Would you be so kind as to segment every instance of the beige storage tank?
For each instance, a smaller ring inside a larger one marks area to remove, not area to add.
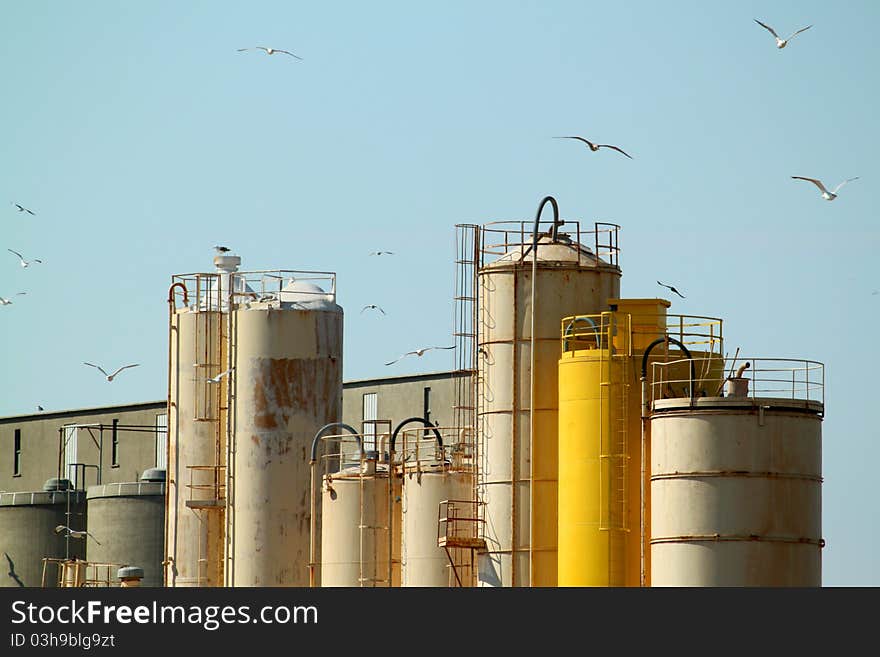
[[[228,351],[229,305],[232,290],[241,291],[242,282],[232,278],[240,263],[239,256],[219,255],[214,259],[216,272],[174,275],[169,293],[169,359],[167,429],[168,438],[165,527],[165,585],[171,587],[222,586],[224,582],[225,462],[228,395],[228,375],[215,384],[208,380],[228,369]],[[182,292],[183,306],[176,307],[177,292]]]
[[[751,377],[735,377],[728,385],[728,396],[668,399],[653,397],[651,420],[651,586],[821,586],[821,485],[822,479],[821,424],[824,411],[823,366],[812,361],[749,360]],[[654,393],[663,381],[655,375]]]
[[[557,564],[558,393],[559,327],[562,318],[580,313],[596,313],[606,309],[610,299],[619,297],[621,271],[618,265],[618,225],[596,223],[587,231],[576,221],[565,221],[566,233],[560,232],[556,223],[539,235],[537,249],[532,249],[533,226],[525,222],[490,224],[482,226],[479,270],[478,371],[478,498],[485,511],[484,533],[488,552],[481,567],[480,585],[523,586],[556,586]],[[535,424],[535,454],[531,454],[530,422]],[[532,323],[534,319],[534,373],[531,369]],[[532,270],[535,266],[535,303],[532,302]],[[530,406],[534,387],[534,410]]]
[[[235,311],[233,320],[234,362],[234,448],[230,453],[229,466],[234,474],[230,487],[228,523],[231,571],[227,586],[308,586],[309,580],[310,475],[308,454],[316,429],[341,418],[343,313],[335,298],[335,274],[298,272],[284,278],[285,284],[279,293],[251,302]]]
[[[396,458],[395,462],[400,464],[402,487],[401,584],[406,587],[428,587],[471,586],[474,573],[472,553],[461,549],[441,547],[438,542],[441,509],[446,508],[445,502],[469,503],[474,497],[473,459],[473,431],[451,428],[432,429],[426,438],[424,429],[404,431],[402,443],[396,446],[403,458]]]
[[[89,521],[88,530],[97,540],[88,542],[86,553],[88,562],[123,564],[142,568],[140,586],[160,588],[163,584],[163,542],[164,520],[165,470],[153,468],[146,470],[138,482],[114,483],[89,487],[87,494],[88,517]]]
[[[379,451],[367,451],[359,461],[336,472],[323,475],[321,498],[321,571],[320,582],[322,587],[377,587],[400,586],[400,481],[396,476],[389,478],[388,462],[379,463]]]
[[[86,545],[83,539],[72,536],[64,529],[56,531],[59,526],[81,531],[86,529],[86,493],[81,490],[72,490],[68,479],[49,479],[44,486],[44,490],[32,492],[0,492],[0,550],[3,554],[3,575],[0,579],[0,587],[39,587],[43,585],[44,557],[55,560],[74,559],[83,559],[86,551]],[[57,587],[60,572],[51,562],[46,570],[45,587]]]

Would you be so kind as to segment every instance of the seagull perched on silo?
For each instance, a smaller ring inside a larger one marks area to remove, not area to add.
[[[776,44],[778,49],[782,49],[787,45],[788,41],[798,34],[807,30],[813,26],[810,25],[797,31],[786,39],[781,39],[775,31],[769,26],[756,19],[754,19],[756,23],[768,30],[772,34],[776,40]]]
[[[11,203],[17,207],[19,212],[26,212],[32,215],[36,214],[31,210],[24,207],[17,203]]]
[[[2,297],[0,297],[0,305],[11,305],[13,302],[9,299]],[[21,295],[25,295],[27,293],[25,292],[18,292],[15,296]]]
[[[421,356],[425,353],[430,350],[437,349],[446,350],[455,348],[454,344],[453,346],[443,347],[435,346],[416,349],[416,350],[407,352],[391,362],[385,363],[385,365],[391,365],[406,357],[410,355]]]
[[[29,261],[25,260],[21,254],[11,249],[6,249],[20,258],[20,263],[23,268],[28,267],[32,262],[41,263],[43,262],[38,259],[34,259]]]
[[[559,138],[579,140],[587,145],[591,151],[595,152],[602,148],[609,148],[617,151],[629,158],[633,159],[632,157],[620,148],[616,146],[604,144],[596,144],[580,136],[561,136],[553,138]]]
[[[299,60],[304,59],[286,50],[277,49],[269,47],[258,46],[254,48],[240,48],[236,50],[239,52],[255,49],[264,50],[268,55],[272,55],[276,53],[282,53],[287,54]]]
[[[384,315],[386,315],[385,311],[379,306],[375,304],[371,304],[364,306],[360,313],[362,314],[367,310],[371,309],[378,310]]]
[[[659,281],[657,281],[658,284],[669,289],[676,294],[682,298],[686,297],[680,293],[675,287],[665,284]]]
[[[84,362],[84,364],[93,367],[97,369],[105,375],[108,382],[112,382],[115,377],[122,371],[125,369],[139,366],[139,364],[132,364],[120,367],[116,371],[111,374],[109,374],[102,368],[98,365],[92,364],[93,363]]]
[[[69,536],[75,538],[84,538],[87,536],[92,538],[98,545],[102,545],[92,534],[85,530],[73,530],[66,526],[62,525],[57,525],[54,530],[56,534],[60,534],[65,531],[67,532],[66,536]]]
[[[831,201],[838,197],[837,193],[840,188],[849,182],[859,179],[859,177],[850,178],[845,180],[836,186],[833,191],[829,192],[820,180],[806,177],[796,176],[791,176],[792,179],[796,179],[808,181],[813,183],[822,191],[821,196],[826,200]]]

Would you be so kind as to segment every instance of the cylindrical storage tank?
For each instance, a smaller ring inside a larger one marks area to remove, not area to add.
[[[559,363],[559,504],[558,586],[620,587],[626,584],[627,493],[628,459],[625,429],[626,417],[627,355],[616,356],[607,348],[564,351]]]
[[[473,473],[451,469],[449,462],[435,465],[422,466],[420,471],[408,470],[403,477],[402,514],[401,582],[404,587],[445,587],[455,585],[454,574],[450,573],[450,563],[445,549],[438,545],[438,513],[442,502],[450,500],[471,500],[473,485]]]
[[[167,562],[164,575],[166,586],[223,586],[223,523],[224,503],[222,495],[225,429],[225,413],[220,410],[225,397],[226,378],[218,387],[208,384],[205,379],[225,370],[226,354],[227,316],[219,304],[202,295],[205,284],[200,277],[188,292],[196,297],[190,305],[172,311],[169,330],[169,395],[165,551]]]
[[[396,477],[389,480],[387,464],[377,464],[375,458],[368,458],[361,464],[323,477],[322,492],[321,539],[321,587],[378,587],[399,586],[400,566],[400,481]]]
[[[821,446],[821,422],[824,408],[822,402],[771,398],[711,398],[655,400],[651,417],[651,586],[821,586]]]
[[[60,480],[66,483],[66,487],[52,485],[53,490],[26,492],[0,492],[0,550],[5,557],[0,586],[7,587],[41,587],[44,568],[43,558],[62,559],[85,559],[86,545],[83,539],[68,535],[66,530],[55,531],[59,526],[68,527],[76,531],[86,530],[86,491],[69,490],[70,481]],[[45,570],[47,587],[57,587],[60,574],[60,564],[48,563]],[[48,480],[47,487],[52,483],[59,480]]]
[[[531,300],[534,251],[531,247],[532,227],[524,224],[510,231],[486,224],[482,230],[481,264],[479,274],[478,368],[478,428],[479,464],[478,497],[485,505],[485,537],[488,552],[485,566],[494,572],[480,583],[499,582],[503,586],[555,586],[557,582],[558,373],[560,319],[579,313],[595,313],[606,309],[609,298],[618,298],[621,271],[617,264],[617,227],[610,225],[591,231],[581,231],[577,221],[564,224],[575,237],[543,234],[538,243],[535,282],[536,304]],[[534,378],[535,453],[530,455],[531,389]],[[533,306],[535,330],[534,377],[531,371],[531,330]],[[597,243],[604,259],[579,241]],[[487,263],[498,252],[493,244],[501,247],[500,257]]]
[[[143,473],[153,479],[135,482],[107,484],[88,487],[87,498],[89,531],[97,540],[89,540],[86,554],[89,562],[137,566],[143,569],[141,587],[161,587],[163,583],[163,567],[164,497],[165,493],[164,472],[152,470]],[[162,480],[156,481],[158,472],[162,472]]]
[[[230,518],[227,525],[232,545],[230,586],[309,586],[310,474],[308,454],[315,431],[323,425],[341,420],[343,311],[335,301],[335,276],[329,292],[311,282],[291,280],[274,299],[246,304],[234,312],[233,324],[234,354],[234,410],[232,421],[235,448],[229,464],[234,474],[229,491]]]

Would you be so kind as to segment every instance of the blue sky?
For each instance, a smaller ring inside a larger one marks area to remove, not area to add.
[[[0,4],[0,81],[5,92],[0,109],[0,297],[28,291],[0,310],[4,370],[0,415],[160,399],[166,395],[167,291],[172,274],[210,270],[214,244],[228,244],[243,258],[243,269],[312,269],[338,272],[339,303],[346,309],[344,373],[346,380],[451,368],[453,356],[441,351],[383,366],[405,351],[430,344],[451,344],[454,224],[531,219],[543,195],[556,196],[563,218],[620,223],[624,297],[663,296],[656,279],[673,283],[687,298],[674,297],[671,312],[724,317],[727,349],[753,356],[814,359],[826,363],[826,417],[823,428],[823,578],[825,585],[880,585],[880,530],[874,472],[880,459],[880,436],[871,413],[877,356],[870,341],[880,320],[878,265],[878,52],[875,39],[880,7],[876,2],[606,3],[579,2],[391,3],[203,2],[77,3],[31,1]],[[860,175],[829,204],[810,183],[791,180],[792,174],[820,178],[830,185]],[[622,147],[634,160],[551,136],[577,134]],[[782,51],[755,18],[787,34],[812,23]],[[141,362],[109,384],[83,360],[111,367]],[[304,60],[235,50],[257,45],[289,49]],[[7,247],[44,262],[23,270]],[[371,302],[383,306],[388,316],[358,312]],[[13,201],[36,211],[36,217],[16,212]],[[377,248],[396,252],[394,257],[368,257]]]

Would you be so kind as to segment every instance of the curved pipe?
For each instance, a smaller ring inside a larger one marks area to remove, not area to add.
[[[411,417],[399,423],[392,433],[389,446],[389,451],[393,453],[397,435],[403,426],[411,422],[422,422],[426,428],[430,428],[435,435],[439,448],[443,447],[442,437],[436,427],[422,417]]]
[[[593,329],[595,338],[596,338],[597,348],[600,346],[599,329],[593,319],[587,316],[575,316],[565,329],[564,334],[564,338],[566,338],[571,334],[572,330],[577,323],[583,321],[588,322],[592,329]],[[563,339],[563,351],[568,351],[568,339]]]
[[[535,260],[537,257],[537,246],[539,221],[544,207],[548,202],[552,205],[554,216],[554,220],[551,235],[555,242],[557,235],[557,230],[559,223],[559,211],[557,202],[553,196],[546,196],[540,203],[534,220],[533,237],[532,244],[522,253],[521,260],[533,249],[536,251]]]
[[[178,287],[182,288],[183,294],[183,299],[184,305],[188,305],[188,292],[186,287],[183,282],[178,281],[172,284],[169,289],[168,299],[167,300],[170,305],[174,302],[174,289]]]
[[[742,378],[745,371],[747,369],[750,367],[750,363],[746,362],[741,366],[738,369],[736,373],[736,377],[734,378]]]
[[[333,422],[325,425],[319,429],[314,438],[312,443],[310,457],[310,462],[315,462],[316,460],[318,442],[328,430],[338,427],[341,427],[347,430],[355,436],[360,454],[363,454],[363,447],[361,438],[357,431],[348,424],[341,422]]]
[[[683,343],[672,337],[668,336],[654,340],[646,349],[643,356],[641,370],[641,376],[643,380],[647,378],[647,370],[648,358],[650,353],[654,347],[662,343],[667,342],[673,343],[680,347],[680,348],[689,360],[689,387],[691,402],[695,397],[695,367],[691,353]]]

